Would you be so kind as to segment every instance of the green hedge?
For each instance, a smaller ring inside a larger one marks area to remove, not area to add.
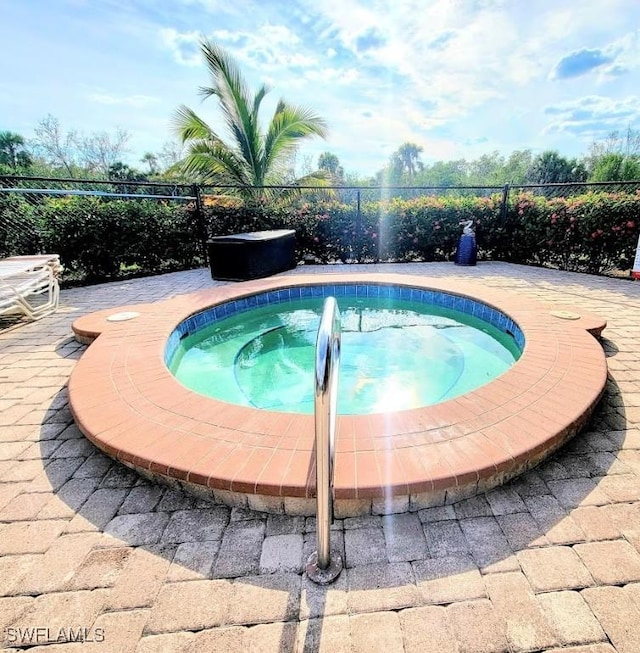
[[[154,272],[184,269],[200,265],[203,261],[197,239],[194,221],[188,206],[154,200],[102,200],[96,197],[74,197],[50,198],[35,207],[42,226],[42,240],[47,251],[59,253],[65,268],[75,276],[91,281],[118,277],[127,272]]]
[[[547,198],[530,194],[519,194],[510,196],[505,216],[501,216],[501,197],[423,197],[363,203],[359,223],[354,206],[333,200],[302,201],[286,210],[266,212],[208,211],[209,234],[215,235],[266,228],[291,228],[296,230],[300,260],[310,257],[320,262],[347,261],[440,261],[453,259],[461,231],[460,222],[471,219],[475,224],[480,258],[500,260],[596,273],[629,269],[633,260],[640,223],[640,193],[589,193],[566,198]]]
[[[253,210],[209,207],[203,210],[207,236],[277,228],[296,229],[298,258],[320,262],[429,261],[452,260],[461,230],[460,221],[474,219],[480,258],[500,260],[597,273],[630,269],[637,243],[640,214],[640,193],[590,193],[564,198],[547,198],[529,194],[511,195],[505,215],[501,216],[501,197],[423,197],[363,202],[359,218],[354,205],[321,197],[305,197],[287,208]],[[80,196],[66,197],[39,197],[35,203],[14,195],[0,195],[0,252],[1,256],[39,251],[58,252],[67,270],[66,278],[91,281],[116,278],[135,273],[141,274],[198,267],[204,263],[200,236],[193,205],[159,200],[122,200]]]

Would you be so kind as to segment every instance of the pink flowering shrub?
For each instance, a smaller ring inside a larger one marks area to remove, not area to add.
[[[299,260],[308,259],[320,262],[429,261],[451,260],[454,256],[463,220],[473,220],[480,259],[492,259],[598,273],[613,269],[629,270],[634,255],[640,224],[640,193],[615,193],[591,192],[564,198],[548,198],[527,193],[512,193],[504,216],[501,211],[501,196],[421,196],[409,199],[383,199],[362,202],[358,219],[355,203],[323,198],[305,198],[286,208],[273,209],[263,208],[259,213],[236,209],[208,212],[209,235],[261,229],[288,228],[296,230]]]

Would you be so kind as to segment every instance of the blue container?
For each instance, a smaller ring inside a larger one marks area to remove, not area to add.
[[[477,251],[476,240],[474,235],[463,234],[459,239],[458,246],[454,259],[455,265],[460,265],[471,266],[476,265],[477,257]]]

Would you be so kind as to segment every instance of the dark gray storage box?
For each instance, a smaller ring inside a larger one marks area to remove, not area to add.
[[[264,277],[296,267],[295,246],[295,230],[269,230],[214,237],[207,242],[212,278],[218,280],[246,280]]]

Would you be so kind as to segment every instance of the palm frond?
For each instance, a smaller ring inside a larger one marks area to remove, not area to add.
[[[205,99],[213,96],[217,98],[224,122],[230,137],[224,139],[193,111],[184,105],[179,108],[173,120],[175,129],[182,141],[188,145],[188,154],[180,164],[180,171],[205,183],[234,184],[248,203],[276,200],[281,193],[279,189],[268,189],[263,186],[282,183],[282,173],[291,154],[301,140],[314,136],[326,137],[326,123],[312,110],[288,105],[281,99],[265,135],[260,129],[259,114],[262,103],[269,89],[263,84],[252,97],[237,64],[225,50],[209,40],[202,40],[201,47],[210,75],[210,85],[199,89]],[[304,178],[307,183],[319,182],[317,176]]]
[[[214,83],[211,87],[202,88],[200,92],[205,98],[215,95],[219,100],[221,109],[228,128],[237,145],[239,151],[253,170],[259,173],[262,147],[257,116],[252,110],[255,105],[255,97],[252,101],[247,86],[237,65],[224,49],[207,40],[203,40],[200,45]],[[263,86],[262,95],[268,90]]]
[[[203,183],[236,184],[243,187],[250,186],[253,181],[247,176],[245,162],[222,144],[203,141],[191,144],[187,155],[183,161],[181,167],[184,174],[193,176]]]
[[[207,123],[203,120],[192,110],[184,105],[182,105],[177,110],[172,120],[174,130],[183,143],[193,140],[202,140],[222,142],[220,138]]]
[[[314,136],[325,138],[327,133],[326,122],[312,110],[304,107],[289,106],[281,99],[277,106],[265,138],[264,150],[266,168],[275,160],[289,153],[298,145],[298,141]]]

